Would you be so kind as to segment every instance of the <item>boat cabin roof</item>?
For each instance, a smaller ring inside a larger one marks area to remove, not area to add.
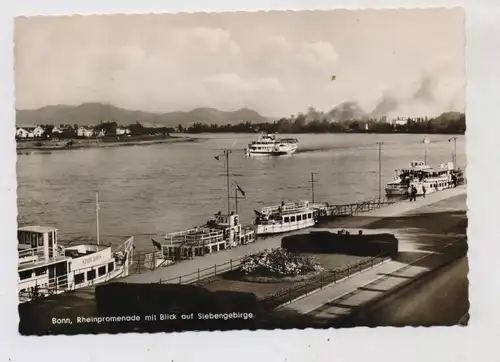
[[[423,167],[427,166],[425,162],[420,160],[414,160],[412,161],[411,161],[409,165],[411,168],[416,167]]]
[[[19,226],[18,231],[35,232],[39,233],[56,232],[58,229],[54,227],[46,226],[23,226],[25,227],[20,227]]]
[[[427,173],[447,173],[448,171],[447,169],[441,168],[431,168],[423,170],[422,171],[422,172]]]

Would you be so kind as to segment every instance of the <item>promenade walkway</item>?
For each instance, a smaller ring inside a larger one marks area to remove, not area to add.
[[[420,263],[430,253],[435,253],[436,248],[452,247],[457,240],[465,238],[464,230],[457,230],[457,218],[451,217],[442,217],[442,212],[462,212],[466,210],[465,197],[465,188],[461,187],[430,196],[410,205],[413,206],[420,202],[422,206],[416,209],[409,206],[405,203],[391,206],[386,209],[376,210],[378,215],[383,213],[385,217],[404,216],[411,216],[417,214],[422,214],[420,222],[437,223],[442,233],[430,232],[424,228],[405,228],[408,223],[403,222],[395,230],[388,225],[386,229],[377,229],[378,232],[393,232],[400,241],[400,254],[409,255],[408,260],[392,260],[356,275],[339,283],[331,285],[313,294],[304,297],[282,307],[282,309],[292,310],[302,314],[311,314],[318,317],[327,318],[334,318],[351,313],[354,309],[380,296],[408,280],[428,271],[434,267],[436,259],[432,262]]]
[[[261,250],[273,248],[281,246],[281,240],[283,236],[281,235],[263,239],[259,239],[255,242],[250,244],[188,260],[183,261],[176,264],[137,274],[118,280],[119,282],[134,283],[152,283],[169,280],[173,283],[179,282],[173,278],[192,273],[196,273],[198,269],[202,270],[208,268],[235,260],[247,255]],[[435,193],[429,195],[425,198],[419,198],[414,202],[404,201],[362,214],[363,218],[353,224],[351,220],[348,226],[359,229],[373,222],[374,218],[395,217],[416,210],[465,193],[466,189],[464,185],[456,188],[445,190]],[[341,219],[337,221],[329,223],[328,228],[309,228],[286,234],[287,235],[302,234],[309,231],[331,230],[341,228],[344,220]]]

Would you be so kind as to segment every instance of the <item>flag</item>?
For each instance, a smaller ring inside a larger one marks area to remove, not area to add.
[[[161,244],[153,239],[151,239],[154,246],[155,247],[159,250],[161,250]]]
[[[336,80],[336,75],[332,75],[331,78],[332,82],[334,80]]]
[[[257,217],[259,217],[263,215],[262,213],[254,209],[254,213],[255,213]]]
[[[237,189],[242,195],[244,197],[245,197],[245,193],[239,185],[235,182]]]

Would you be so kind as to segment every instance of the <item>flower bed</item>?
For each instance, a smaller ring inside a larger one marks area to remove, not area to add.
[[[245,256],[241,263],[241,271],[244,280],[259,282],[269,282],[284,281],[303,280],[312,277],[323,271],[322,267],[314,258],[297,254],[291,253],[281,248],[276,248],[269,250],[265,250]]]

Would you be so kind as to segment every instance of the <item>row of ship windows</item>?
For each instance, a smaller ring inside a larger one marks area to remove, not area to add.
[[[33,277],[33,270],[26,270],[28,271],[23,271],[19,273],[20,280],[24,280]],[[75,284],[82,284],[85,280],[85,273],[75,274]],[[39,276],[47,274],[47,268],[42,267],[34,270],[35,276]],[[87,281],[90,281],[96,278],[96,270],[95,269],[87,271],[87,275]],[[97,268],[97,275],[100,277],[106,274],[106,265]],[[108,272],[112,272],[114,269],[114,262],[110,262],[108,265]],[[67,271],[70,272],[71,270]]]
[[[85,282],[85,274],[87,275],[86,282],[91,281],[95,279],[97,274],[98,277],[104,276],[106,273],[106,265],[99,267],[97,270],[95,269],[90,270],[85,273],[84,273],[75,274],[74,278],[74,282],[76,286],[77,285]],[[108,262],[108,273],[112,272],[114,269],[114,262],[110,262],[109,264]]]
[[[284,221],[285,223],[289,222],[293,222],[310,219],[313,217],[312,213],[310,213],[306,214],[293,216],[287,217],[289,216],[284,217]]]
[[[447,186],[447,183],[443,182],[439,182],[439,183],[430,184],[430,187],[433,188],[439,187],[443,187]]]

